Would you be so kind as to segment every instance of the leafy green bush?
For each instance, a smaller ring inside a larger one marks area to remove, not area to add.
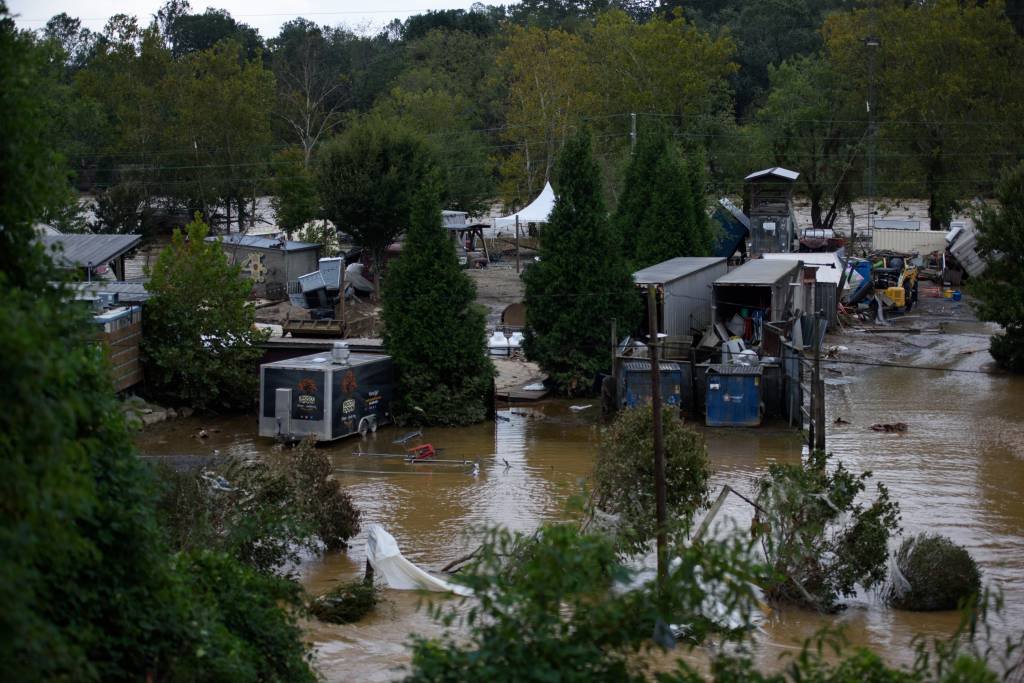
[[[599,509],[620,516],[619,538],[620,547],[633,551],[640,551],[656,534],[656,517],[653,442],[653,409],[649,406],[621,411],[610,426],[602,431],[601,442],[594,468],[594,502]],[[668,519],[684,520],[683,526],[687,526],[695,511],[707,501],[710,466],[703,437],[699,433],[685,425],[674,407],[664,407],[662,417],[666,480],[666,506]]]
[[[143,319],[144,332],[142,350],[147,390],[162,400],[203,410],[248,408],[257,402],[258,364],[263,352],[255,345],[266,337],[254,328],[254,312],[246,303],[252,284],[240,276],[240,266],[230,264],[219,242],[205,242],[209,228],[198,218],[183,231],[175,230],[170,245],[161,253],[151,273],[147,289],[151,294]]]
[[[979,595],[981,587],[981,576],[978,566],[967,550],[941,535],[920,534],[904,540],[895,556],[897,575],[893,580],[889,595],[889,602],[897,608],[915,611],[955,610],[961,603]]]
[[[370,612],[378,602],[378,592],[374,585],[370,582],[358,580],[345,583],[336,587],[327,593],[317,598],[310,604],[309,609],[311,614],[322,621],[339,624],[357,622]]]
[[[328,457],[308,441],[263,460],[226,459],[225,463],[213,469],[178,472],[165,468],[158,470],[164,485],[157,503],[158,518],[172,547],[183,550],[217,549],[260,571],[271,572],[296,559],[301,548],[315,550],[320,542],[330,549],[340,549],[359,530],[359,512],[331,474],[331,465]]]
[[[738,542],[708,544],[702,547],[677,547],[665,584],[665,592],[659,596],[652,581],[644,581],[620,560],[617,548],[607,537],[582,533],[570,524],[542,526],[531,538],[499,529],[490,529],[472,564],[458,575],[458,580],[474,590],[473,605],[467,610],[461,606],[432,608],[433,615],[448,627],[460,620],[464,627],[435,640],[414,635],[412,672],[406,681],[451,681],[491,683],[496,680],[585,682],[602,681],[645,681],[646,659],[636,654],[673,644],[669,624],[690,624],[690,638],[701,643],[710,631],[708,604],[710,586],[718,586],[716,605],[723,611],[735,610],[743,623],[748,623],[753,600],[749,579],[754,574],[746,559],[748,546]]]
[[[761,531],[761,543],[771,571],[764,585],[767,597],[827,611],[837,609],[839,598],[854,594],[857,583],[869,589],[885,579],[888,539],[898,527],[899,505],[889,499],[888,490],[879,482],[875,500],[865,507],[854,500],[863,491],[870,472],[855,476],[838,462],[831,472],[827,468],[829,456],[819,451],[811,454],[804,465],[770,465],[769,474],[759,480],[757,502],[760,508],[755,522]]]

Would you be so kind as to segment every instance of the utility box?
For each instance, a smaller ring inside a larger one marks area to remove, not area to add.
[[[631,360],[623,363],[619,375],[618,395],[620,408],[633,408],[651,404],[651,369],[650,362],[646,360]],[[678,407],[682,405],[684,387],[688,389],[688,381],[684,383],[684,373],[680,364],[671,362],[659,362],[661,398],[664,404]]]
[[[764,411],[762,399],[762,368],[758,366],[720,365],[708,365],[706,373],[706,425],[717,427],[754,427],[761,425]]]
[[[351,435],[376,431],[377,427],[391,422],[391,403],[393,396],[393,373],[391,356],[348,352],[346,347],[336,347],[334,351],[308,355],[261,365],[260,384],[259,435],[287,441],[297,441],[313,435],[317,441],[331,441]]]

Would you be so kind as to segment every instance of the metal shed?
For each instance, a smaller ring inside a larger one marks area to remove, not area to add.
[[[229,234],[230,235],[206,237],[207,241],[220,241],[225,252],[231,261],[241,266],[243,275],[252,280],[254,292],[257,296],[272,298],[285,298],[287,283],[297,280],[300,276],[317,270],[320,246],[317,244],[249,235]]]
[[[717,279],[713,286],[713,318],[715,322],[727,323],[735,315],[745,309],[749,312],[755,312],[766,321],[780,321],[788,317],[792,310],[792,284],[799,282],[802,261],[788,261],[756,259],[748,262]]]
[[[658,288],[658,332],[667,334],[671,338],[692,338],[695,331],[703,331],[711,321],[712,284],[719,278],[727,273],[727,259],[722,257],[677,257],[633,273],[633,281],[639,288],[655,284]]]

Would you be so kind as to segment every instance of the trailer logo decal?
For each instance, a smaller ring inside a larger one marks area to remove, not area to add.
[[[354,371],[350,370],[344,375],[342,382],[342,389],[344,393],[349,394],[353,393],[358,387]]]

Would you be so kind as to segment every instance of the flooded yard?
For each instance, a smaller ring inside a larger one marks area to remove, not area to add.
[[[828,448],[853,471],[871,470],[902,506],[904,532],[944,533],[969,549],[981,565],[984,580],[1005,592],[1010,629],[1024,630],[1024,415],[1024,378],[987,374],[987,327],[967,322],[942,334],[914,336],[912,347],[902,343],[897,362],[953,370],[939,371],[829,363],[834,381],[827,386]],[[473,476],[471,467],[422,467],[352,454],[353,450],[395,452],[392,441],[406,430],[385,427],[365,440],[346,440],[324,447],[334,462],[337,474],[363,513],[363,524],[380,523],[394,535],[407,558],[428,569],[438,569],[474,548],[473,528],[493,523],[524,531],[566,515],[567,504],[591,470],[599,427],[599,405],[574,413],[567,402],[551,401],[527,407],[503,407],[497,421],[466,428],[425,430],[424,440],[444,449],[441,458],[480,461],[480,474]],[[318,665],[327,680],[393,680],[409,659],[408,635],[439,633],[414,594],[385,590],[385,602],[365,621],[344,627],[311,622],[307,631],[316,648]],[[914,636],[947,636],[957,624],[956,613],[909,613],[884,608],[875,595],[860,595],[839,616],[824,616],[796,609],[777,610],[765,623],[755,652],[764,667],[774,668],[780,654],[791,652],[822,626],[844,625],[850,642],[868,645],[896,664],[912,662]],[[717,486],[727,483],[746,495],[772,462],[799,462],[802,444],[800,435],[779,424],[755,429],[704,429]],[[203,421],[193,418],[158,425],[139,436],[140,449],[146,454],[213,453],[249,456],[270,450],[273,442],[256,437],[255,417]],[[365,536],[359,535],[346,552],[308,559],[299,569],[304,587],[316,594],[363,572]],[[742,528],[750,521],[748,508],[732,499],[725,510]],[[908,424],[906,433],[878,433],[869,428],[874,423],[896,421]],[[192,435],[203,426],[211,435],[202,441]],[[833,424],[840,417],[849,424]]]

